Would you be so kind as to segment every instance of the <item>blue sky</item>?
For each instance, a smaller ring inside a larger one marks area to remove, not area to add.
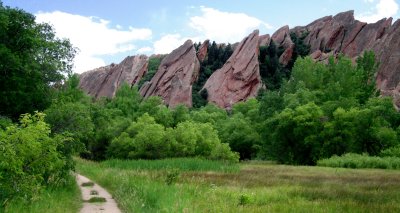
[[[185,1],[171,0],[167,1],[105,0],[3,0],[4,5],[21,8],[36,15],[38,22],[48,22],[53,25],[58,36],[69,38],[74,45],[80,49],[75,61],[75,69],[78,73],[114,62],[119,63],[125,56],[139,54],[168,53],[186,40],[191,39],[195,42],[202,41],[207,38],[222,43],[233,43],[238,41],[255,29],[259,29],[261,34],[272,33],[280,27],[286,25],[293,27],[307,24],[318,18],[349,10],[354,10],[357,19],[367,22],[374,22],[385,17],[393,17],[397,19],[399,15],[399,0],[309,0],[305,1],[283,0],[278,1],[258,0],[209,0],[201,1],[189,0]]]

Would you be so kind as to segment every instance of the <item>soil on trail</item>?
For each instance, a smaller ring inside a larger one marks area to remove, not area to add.
[[[82,198],[84,202],[83,207],[80,211],[80,213],[121,213],[121,211],[118,207],[117,204],[110,194],[103,188],[89,179],[79,174],[76,174],[76,179],[79,186],[82,194]]]

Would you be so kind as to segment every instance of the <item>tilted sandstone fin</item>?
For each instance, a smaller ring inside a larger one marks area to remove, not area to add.
[[[185,43],[173,51],[164,58],[161,63],[158,70],[150,82],[144,84],[140,90],[141,95],[146,98],[150,96],[160,96],[168,106],[173,107],[179,104],[184,104],[190,107],[192,106],[192,84],[197,80],[200,68],[200,64],[197,58],[196,51],[191,40],[187,40]]]
[[[197,56],[199,61],[202,62],[204,61],[207,55],[209,43],[209,40],[208,39],[204,41],[200,46],[198,51],[197,52]]]
[[[124,82],[132,86],[139,82],[144,75],[147,71],[148,61],[148,57],[144,55],[139,55],[137,56],[129,56],[124,59],[121,63],[117,65],[113,64],[82,73],[80,76],[80,82],[79,87],[90,95],[91,95],[97,98],[103,97],[107,97],[111,98],[115,96],[116,92],[119,88]]]
[[[259,51],[259,31],[256,30],[241,41],[231,56],[221,69],[215,71],[206,82],[203,88],[207,90],[208,94],[208,101],[224,108],[229,108],[237,102],[246,100],[251,97],[255,97],[261,85],[261,79],[259,71],[258,55]]]

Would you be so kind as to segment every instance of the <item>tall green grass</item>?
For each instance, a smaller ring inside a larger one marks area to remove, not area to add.
[[[238,164],[233,163],[196,158],[171,158],[173,159],[151,160],[121,160],[117,159],[107,160],[100,163],[99,166],[106,168],[126,169],[133,170],[165,170],[176,169],[182,171],[205,171],[228,172],[238,172],[239,168]]]
[[[82,205],[81,193],[75,181],[74,177],[71,177],[67,182],[65,186],[61,187],[46,188],[39,196],[36,201],[29,202],[19,199],[10,201],[4,209],[0,208],[0,212],[11,213],[74,213],[78,212]]]
[[[103,162],[99,163],[77,159],[77,171],[106,188],[111,193],[124,212],[325,212],[400,212],[400,171],[390,170],[359,170],[321,167],[307,167],[279,165],[246,163],[241,164],[238,172],[207,171],[181,170],[178,178],[172,184],[166,181],[170,170],[175,170],[171,167],[164,169],[171,160],[162,160],[157,163],[161,169],[148,169],[153,167],[131,167],[127,166],[138,162],[120,161]],[[177,163],[175,167],[179,167],[181,160],[183,165],[185,160],[175,159]]]
[[[317,163],[318,166],[330,167],[353,168],[367,168],[388,169],[400,169],[400,158],[396,157],[385,157],[369,156],[365,154],[361,155],[361,154],[348,153],[341,156],[334,156],[330,158],[326,159],[319,160]]]

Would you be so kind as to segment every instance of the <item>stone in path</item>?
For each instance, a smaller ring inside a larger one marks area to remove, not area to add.
[[[80,213],[121,213],[121,211],[118,207],[117,204],[110,194],[103,188],[98,185],[94,183],[94,185],[92,186],[82,186],[83,183],[87,183],[91,182],[93,183],[91,180],[81,175],[77,174],[76,175],[76,179],[81,191],[84,202],[83,207],[80,211]],[[87,201],[94,197],[99,197],[104,198],[107,200],[104,202],[96,202],[92,203],[88,202]]]

